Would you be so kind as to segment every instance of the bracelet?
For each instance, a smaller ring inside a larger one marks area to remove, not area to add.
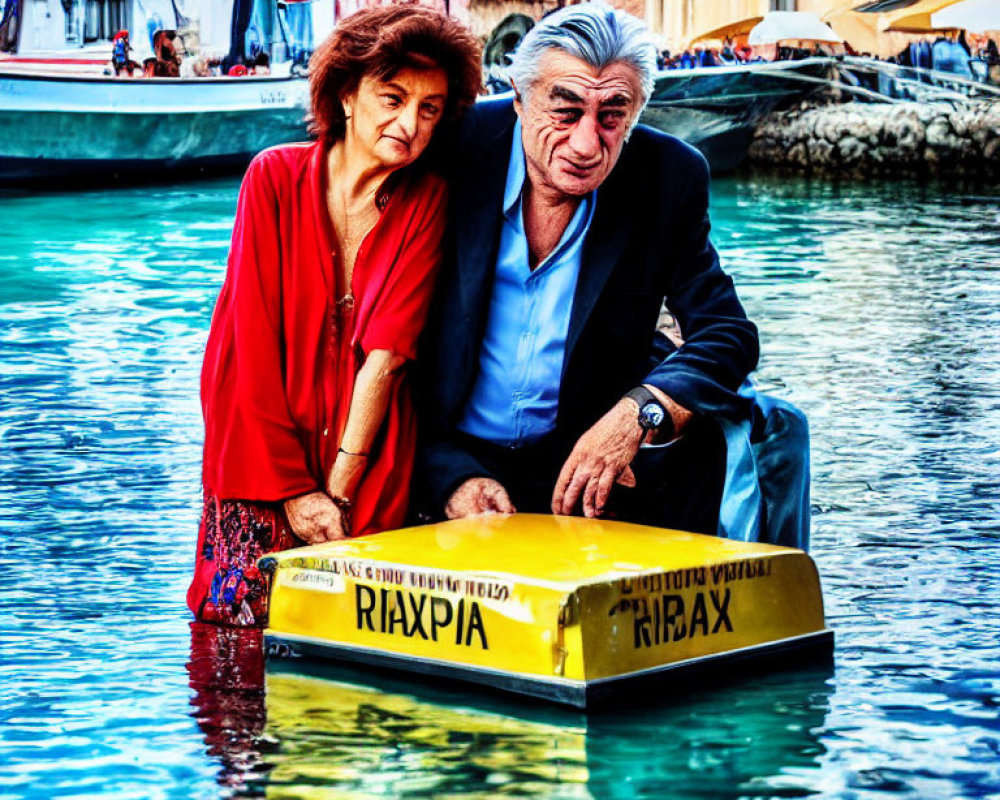
[[[350,513],[352,505],[351,501],[345,497],[337,495],[330,495],[331,500],[338,508],[342,513],[342,528],[345,536],[351,537],[351,524]]]
[[[341,447],[338,448],[338,452],[349,456],[361,458],[368,458],[369,454],[368,452],[351,452]]]
[[[329,495],[332,501],[342,512],[348,512],[351,510],[352,504],[348,498],[337,495]]]

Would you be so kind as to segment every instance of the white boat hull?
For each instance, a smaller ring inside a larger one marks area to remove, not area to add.
[[[275,144],[303,139],[306,135],[305,118],[308,107],[308,85],[304,78],[119,79],[100,77],[7,74],[0,74],[0,182],[9,183],[38,178],[63,178],[87,174],[116,174],[174,169],[229,166],[247,162],[255,153]]]

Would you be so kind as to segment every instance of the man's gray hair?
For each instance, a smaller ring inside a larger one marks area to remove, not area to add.
[[[525,35],[513,57],[513,62],[507,72],[521,96],[526,96],[538,76],[540,59],[548,48],[558,48],[599,70],[619,61],[635,68],[639,79],[642,107],[647,102],[653,89],[656,66],[656,47],[646,27],[641,21],[625,12],[602,3],[588,2],[563,8],[544,17]]]

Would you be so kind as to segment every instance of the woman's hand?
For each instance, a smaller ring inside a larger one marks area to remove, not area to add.
[[[284,510],[292,530],[298,538],[309,544],[315,544],[347,538],[349,523],[343,512],[326,493],[316,491],[285,501]]]

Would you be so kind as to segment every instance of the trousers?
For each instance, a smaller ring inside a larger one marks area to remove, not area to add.
[[[716,535],[726,471],[726,445],[721,432],[712,423],[696,420],[684,430],[684,436],[667,445],[641,446],[631,466],[636,478],[636,487],[613,486],[603,517],[641,524]],[[462,443],[490,474],[504,486],[518,512],[551,513],[551,500],[558,476],[575,443],[551,434],[533,442],[514,447],[500,445],[462,434]]]

